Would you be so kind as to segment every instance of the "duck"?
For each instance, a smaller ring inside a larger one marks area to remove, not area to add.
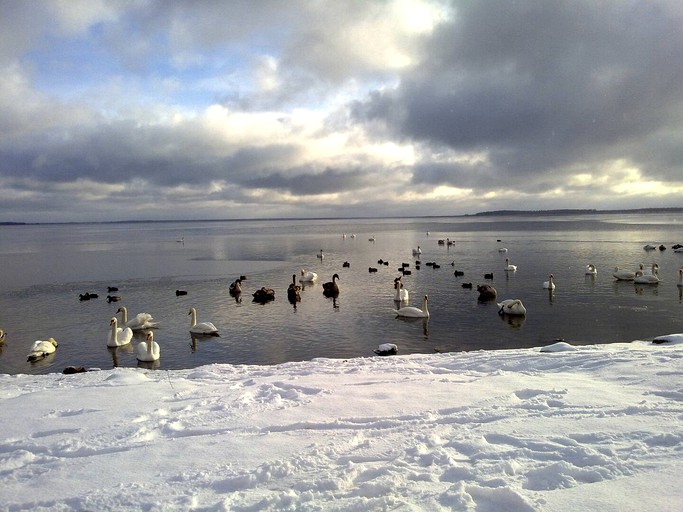
[[[379,345],[377,349],[373,350],[375,354],[382,356],[394,355],[398,353],[398,349],[397,345],[390,343],[384,343]]]
[[[118,327],[118,321],[116,317],[112,317],[110,321],[110,332],[107,343],[107,347],[115,347],[122,346],[126,345],[130,343],[133,336],[133,332],[130,327],[122,328]]]
[[[549,276],[549,280],[544,282],[543,283],[543,287],[544,289],[553,290],[555,289],[554,277],[552,273]]]
[[[496,289],[492,286],[488,284],[481,285],[477,285],[477,290],[479,294],[478,299],[481,302],[490,301],[488,300],[493,300],[497,297],[497,293]]]
[[[184,296],[188,294],[189,293],[185,290],[176,289],[175,291],[175,295],[178,296]]]
[[[314,282],[318,279],[318,274],[314,272],[310,271],[306,271],[305,269],[301,269],[300,274],[299,281],[302,282]]]
[[[613,277],[618,280],[632,281],[635,277],[635,272],[627,270],[621,269],[619,267],[615,267],[613,274]]]
[[[510,261],[508,257],[507,259],[506,257],[505,262],[504,270],[507,271],[515,272],[517,270],[517,266],[510,263]]]
[[[108,286],[107,288],[107,292],[109,293],[119,291],[119,288],[115,286]]]
[[[323,294],[327,297],[337,297],[339,293],[339,288],[336,281],[340,277],[335,273],[332,277],[332,281],[323,283]]]
[[[375,242],[376,238],[375,240],[375,235],[373,234],[368,240],[371,242]]]
[[[597,275],[597,270],[594,264],[590,263],[586,265],[585,270],[585,275]]]
[[[652,251],[656,249],[656,246],[655,246],[651,244],[647,244],[642,248],[647,251]]]
[[[400,277],[394,280],[395,292],[394,300],[397,302],[408,303],[409,301],[409,290],[405,289],[401,281]]]
[[[117,313],[122,313],[122,319],[121,324],[126,327],[130,327],[134,331],[139,330],[156,328],[159,324],[153,321],[152,315],[148,313],[138,313],[135,317],[128,321],[128,312],[127,307],[123,306],[117,309]]]
[[[257,302],[263,304],[264,304],[275,299],[275,293],[273,289],[262,287],[254,292],[252,295],[253,297],[253,302]]]
[[[300,292],[301,290],[301,286],[297,285],[296,280],[296,274],[292,274],[292,282],[287,289],[287,293],[288,299],[291,303],[300,302],[301,300]]]
[[[108,295],[107,294],[106,299],[108,303],[114,302],[117,302],[121,300],[121,296],[117,295]]]
[[[504,315],[526,315],[526,309],[520,299],[507,299],[497,304],[499,307],[499,314]]]
[[[58,346],[57,341],[51,337],[47,340],[38,340],[34,342],[27,357],[27,361],[34,362],[39,360],[54,352]]]
[[[428,304],[429,300],[427,295],[423,296],[422,309],[412,306],[407,306],[392,310],[400,317],[419,318],[429,318],[430,314],[428,308]]]
[[[236,280],[232,282],[229,286],[229,294],[233,296],[241,294],[243,290],[242,289],[242,281],[239,277]]]
[[[215,336],[220,336],[218,330],[214,324],[210,322],[203,322],[197,323],[197,313],[196,308],[192,307],[188,313],[191,317],[191,325],[189,330],[191,334],[195,334]]]
[[[635,274],[634,281],[635,284],[657,284],[661,281],[656,273],[645,273],[641,270],[637,270]]]
[[[158,343],[154,341],[153,331],[150,331],[146,336],[146,340],[139,343],[136,348],[136,355],[138,360],[144,362],[153,362],[158,360],[160,356],[160,348]]]

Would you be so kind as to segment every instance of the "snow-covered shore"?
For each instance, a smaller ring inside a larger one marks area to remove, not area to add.
[[[322,359],[271,366],[212,365],[181,371],[118,369],[67,375],[0,375],[0,440],[1,510],[372,510],[571,511],[683,510],[683,343],[660,344],[637,342],[549,350],[534,349],[348,359]]]

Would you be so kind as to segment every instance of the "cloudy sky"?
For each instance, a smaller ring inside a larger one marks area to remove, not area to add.
[[[123,0],[41,1],[0,0],[0,221],[49,221],[418,215],[455,215],[501,209],[680,207],[683,188],[683,5],[679,0],[524,1],[324,0],[200,1]]]

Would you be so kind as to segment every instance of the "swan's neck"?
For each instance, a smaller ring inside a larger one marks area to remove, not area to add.
[[[197,322],[196,321],[197,316],[195,310],[191,310],[191,327],[193,327],[195,326]]]
[[[121,308],[122,320],[122,324],[126,324],[128,320],[127,308],[125,306]]]

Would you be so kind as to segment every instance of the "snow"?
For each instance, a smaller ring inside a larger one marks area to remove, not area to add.
[[[530,349],[347,359],[321,359],[270,366],[210,365],[188,370],[160,371],[127,368],[63,375],[0,375],[0,473],[2,480],[0,510],[191,510],[214,511],[295,510],[352,510],[576,511],[683,510],[683,343],[634,343],[568,347],[562,342],[548,351]]]

